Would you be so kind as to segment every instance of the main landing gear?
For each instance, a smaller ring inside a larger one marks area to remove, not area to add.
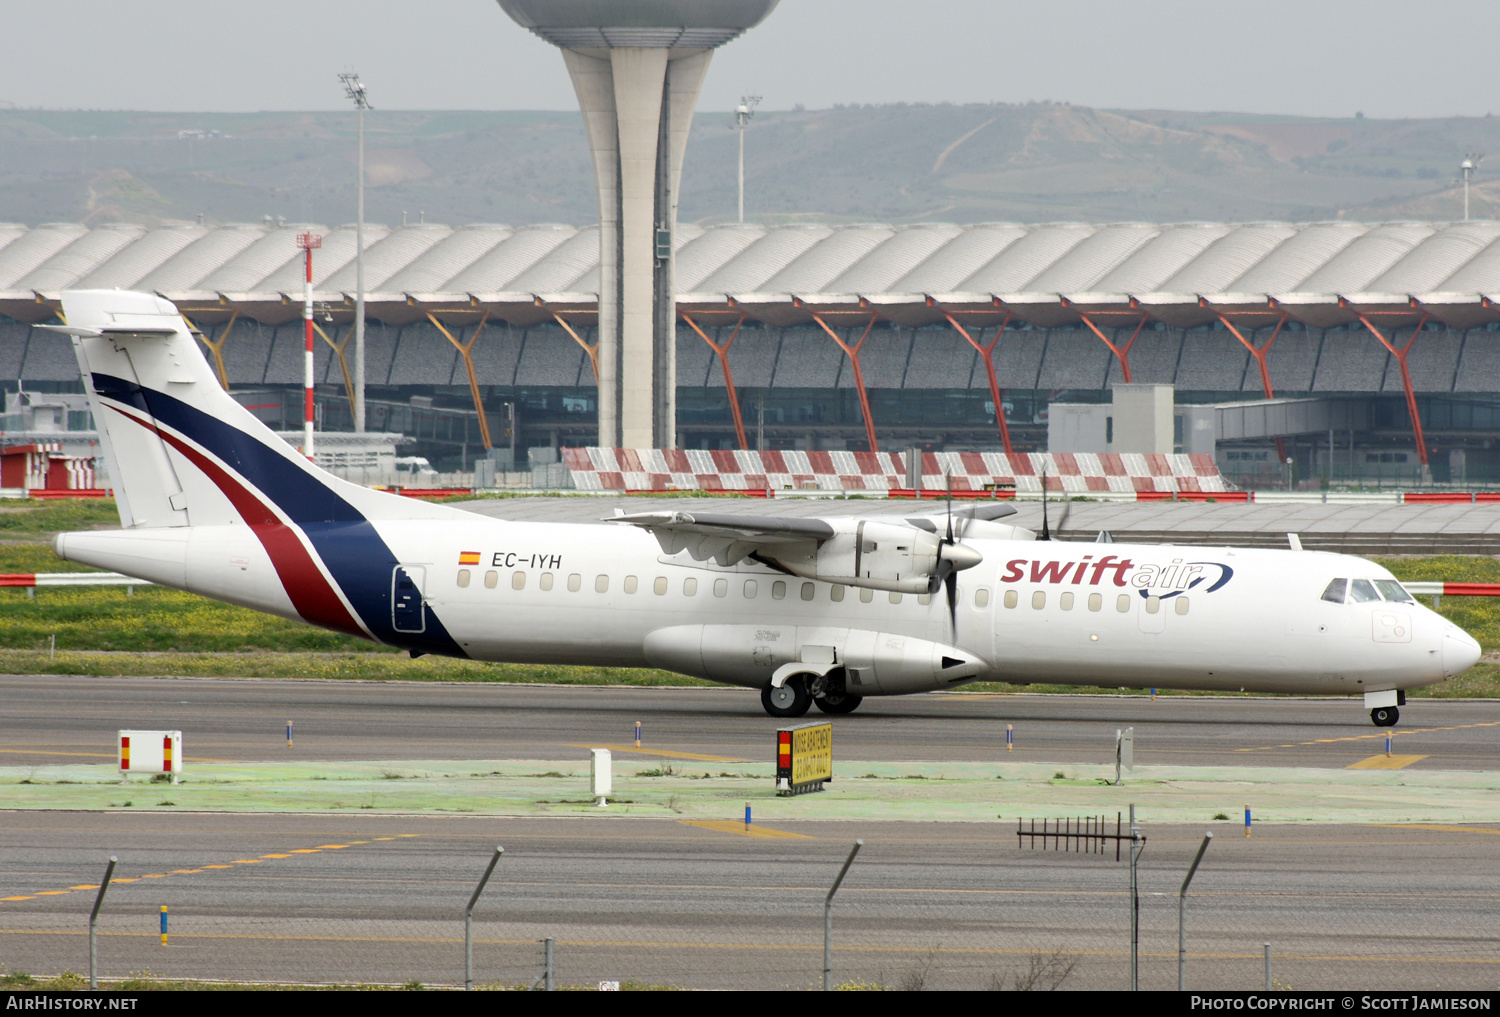
[[[1390,707],[1382,707],[1371,710],[1371,717],[1374,724],[1379,727],[1390,727],[1395,725],[1399,718],[1399,711],[1395,706]]]
[[[816,687],[810,688],[806,676],[796,675],[787,680],[780,688],[766,686],[761,693],[762,704],[767,714],[778,719],[789,719],[804,716],[814,703],[822,713],[834,715],[850,714],[862,703],[862,697],[843,692],[840,684],[825,692]],[[819,678],[814,685],[822,685],[826,680]]]

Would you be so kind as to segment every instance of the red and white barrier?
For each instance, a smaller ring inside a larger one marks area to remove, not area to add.
[[[576,488],[587,491],[651,491],[684,490],[757,492],[786,490],[867,491],[889,492],[907,489],[907,467],[904,454],[837,451],[782,451],[611,449],[593,447],[562,450]],[[1208,455],[1130,455],[1126,454],[954,452],[922,454],[921,490],[944,491],[950,476],[954,492],[1005,491],[1041,493],[1044,475],[1049,492],[1133,494],[1218,493],[1231,490]]]
[[[30,588],[43,587],[118,586],[149,586],[151,582],[113,572],[72,572],[68,573],[0,574],[0,587]]]
[[[0,488],[42,491],[84,491],[94,489],[95,481],[93,456],[68,456],[61,453],[61,443],[32,443],[0,449]]]

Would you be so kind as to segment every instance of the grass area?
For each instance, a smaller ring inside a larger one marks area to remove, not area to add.
[[[100,980],[100,991],[114,992],[151,991],[420,991],[436,988],[414,980],[399,985],[362,983],[340,984],[308,984],[206,981],[162,979],[144,973],[120,980]],[[56,976],[33,976],[24,972],[13,971],[7,974],[0,974],[0,990],[67,991],[85,991],[89,989],[87,977],[68,970]],[[627,980],[620,983],[620,991],[675,991],[677,986],[650,984]],[[475,982],[475,989],[482,991],[508,991],[525,990],[528,986]],[[563,990],[574,989],[586,990],[595,988],[590,986],[560,986]]]
[[[714,684],[650,669],[489,664],[432,657],[412,660],[398,650],[179,591],[147,585],[130,596],[120,587],[42,589],[32,599],[24,589],[0,589],[0,672],[13,673],[388,680],[706,686]],[[88,570],[55,557],[48,543],[56,531],[118,526],[114,502],[103,500],[0,503],[0,574]],[[1500,582],[1500,558],[1449,555],[1373,559],[1404,581]],[[1449,597],[1442,600],[1439,612],[1475,636],[1487,653],[1500,651],[1500,598]],[[1483,662],[1459,678],[1410,693],[1415,698],[1500,698],[1500,666]],[[973,691],[1059,693],[1121,693],[1119,689],[1050,685],[979,684],[965,687]],[[59,649],[55,659],[45,650],[54,635]],[[1223,693],[1161,692],[1165,695],[1202,695]]]
[[[717,687],[715,683],[650,669],[488,663],[427,656],[415,660],[398,652],[364,653],[267,652],[243,653],[185,652],[166,653],[58,651],[53,658],[46,649],[0,649],[0,673],[259,678],[482,682],[597,685]]]

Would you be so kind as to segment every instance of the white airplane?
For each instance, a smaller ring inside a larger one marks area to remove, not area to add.
[[[118,291],[72,291],[62,296],[66,325],[50,328],[71,335],[115,488],[122,530],[61,533],[54,546],[61,557],[424,654],[492,661],[658,668],[760,690],[765,711],[777,718],[853,712],[865,697],[927,692],[979,681],[1361,696],[1376,725],[1394,725],[1406,690],[1443,681],[1473,666],[1482,650],[1470,635],[1415,601],[1386,570],[1358,557],[1330,553],[1051,541],[997,519],[1014,510],[1003,504],[945,512],[893,510],[889,516],[798,518],[668,512],[621,515],[596,525],[508,522],[367,489],[321,472],[222,390],[178,309],[160,296]]]

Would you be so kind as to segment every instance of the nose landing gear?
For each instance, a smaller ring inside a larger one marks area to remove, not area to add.
[[[1395,725],[1399,718],[1399,711],[1395,706],[1390,707],[1380,707],[1371,710],[1371,717],[1374,724],[1378,727],[1390,727]]]

